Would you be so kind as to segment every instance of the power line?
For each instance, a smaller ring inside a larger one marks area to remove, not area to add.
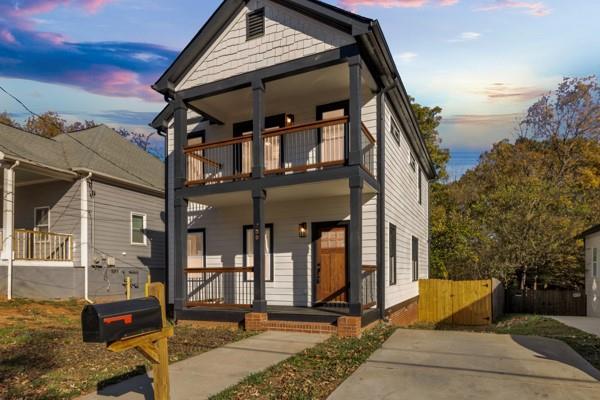
[[[122,167],[116,163],[100,154],[94,149],[88,146],[68,133],[63,131],[63,134],[76,142],[112,165],[120,169],[130,175],[133,176],[143,182],[152,187],[157,187],[150,182],[128,170]],[[28,112],[32,115],[38,118],[42,119],[42,117],[33,111],[23,102],[0,85],[0,90],[5,93],[16,101]],[[62,127],[54,123],[54,121],[49,120],[50,124],[51,123],[62,132]],[[41,137],[41,135],[37,135]]]

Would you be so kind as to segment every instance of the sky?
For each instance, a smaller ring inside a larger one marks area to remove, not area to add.
[[[442,145],[451,149],[450,176],[456,178],[477,163],[479,155],[498,140],[514,138],[516,126],[530,105],[540,96],[556,87],[563,77],[600,75],[600,0],[327,0],[332,4],[380,21],[407,91],[422,105],[443,107],[441,130]],[[221,0],[0,0],[0,85],[20,99],[35,112],[56,111],[69,121],[91,119],[113,126],[151,132],[147,125],[164,104],[163,98],[149,88],[217,8]],[[0,112],[6,111],[19,120],[28,116],[22,106],[0,91]]]

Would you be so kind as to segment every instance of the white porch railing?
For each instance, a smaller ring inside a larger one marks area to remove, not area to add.
[[[19,229],[14,231],[13,244],[14,260],[56,261],[72,261],[73,257],[73,239],[71,234],[60,234],[48,232]]]

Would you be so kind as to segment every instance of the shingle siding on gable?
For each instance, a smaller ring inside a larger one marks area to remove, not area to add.
[[[410,154],[410,147],[405,134],[401,128],[400,146],[395,140],[391,132],[391,120],[392,112],[386,100],[384,103],[386,144],[385,163],[385,238],[386,308],[418,295],[418,282],[412,282],[412,236],[419,239],[419,278],[428,279],[428,254],[429,238],[428,225],[429,185],[427,179],[423,175],[423,190],[422,205],[418,201],[418,167],[416,172],[409,166]],[[397,228],[397,284],[389,286],[389,223],[395,224]]]
[[[293,11],[266,0],[251,0],[248,4],[235,18],[231,24],[214,43],[180,83],[177,90],[185,89],[277,64],[353,43],[354,39],[350,36]],[[246,15],[248,11],[254,10],[265,7],[265,34],[260,37],[246,41]]]

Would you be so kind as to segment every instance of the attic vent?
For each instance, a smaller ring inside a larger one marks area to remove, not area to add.
[[[264,8],[263,8],[247,13],[247,41],[264,35],[265,31],[265,27]]]

